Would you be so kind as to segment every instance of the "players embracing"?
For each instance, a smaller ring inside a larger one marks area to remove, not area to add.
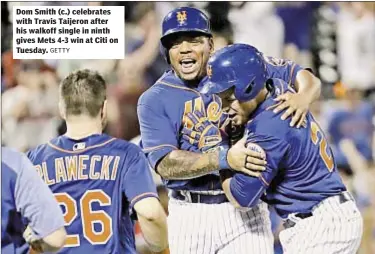
[[[230,148],[226,142],[225,131],[232,126],[227,114],[221,110],[223,106],[220,99],[214,95],[204,95],[200,92],[211,74],[206,68],[207,61],[214,51],[214,47],[208,18],[200,11],[194,8],[182,7],[174,10],[167,14],[163,21],[163,32],[161,43],[164,49],[166,58],[171,67],[152,87],[141,96],[138,103],[138,114],[141,131],[142,145],[150,164],[162,178],[165,185],[170,190],[169,213],[168,219],[169,245],[171,253],[221,253],[273,253],[273,239],[267,205],[261,201],[249,209],[242,211],[233,207],[222,189],[219,172],[229,168],[242,175],[259,176],[261,171],[265,169],[266,159],[258,152],[246,147],[244,138]],[[311,73],[292,62],[263,56],[268,76],[282,79],[288,84],[297,88],[298,94],[290,93],[282,95],[276,111],[285,110],[283,119],[295,112],[291,125],[302,125],[310,103],[318,97],[320,92],[320,81]],[[204,121],[197,121],[192,114],[198,111],[202,114],[196,117]],[[181,133],[183,129],[190,137],[184,139]]]
[[[234,44],[218,51],[209,59],[208,66],[211,72],[209,80],[205,85],[207,93],[220,95],[224,109],[232,118],[236,125],[246,125],[246,146],[263,154],[267,159],[266,169],[257,177],[248,176],[231,170],[221,170],[220,174],[225,194],[234,206],[239,208],[243,207],[248,208],[254,207],[261,199],[274,207],[279,216],[284,220],[285,229],[280,232],[280,240],[285,254],[309,253],[356,253],[360,245],[363,228],[362,217],[351,194],[347,191],[340,177],[330,148],[322,131],[312,115],[309,112],[301,128],[293,128],[289,126],[289,121],[283,121],[271,110],[278,105],[274,98],[289,91],[294,92],[285,81],[268,77],[263,57],[259,51],[253,47],[243,44]],[[184,138],[190,142],[196,144],[198,140],[187,128]],[[199,110],[192,113],[192,120],[201,123],[206,121],[200,114]]]

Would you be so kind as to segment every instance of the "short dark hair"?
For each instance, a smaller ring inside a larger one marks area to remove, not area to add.
[[[98,115],[106,99],[106,83],[104,79],[98,72],[85,69],[83,70],[79,70],[71,73],[61,82],[60,89],[60,94],[61,98],[64,102],[65,107],[66,111],[66,115],[76,115],[87,114],[93,117]]]

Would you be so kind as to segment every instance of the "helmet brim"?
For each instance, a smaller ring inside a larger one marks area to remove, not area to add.
[[[229,86],[226,85],[224,86],[215,82],[209,81],[207,82],[206,82],[203,88],[200,92],[204,94],[218,94],[226,91],[230,89],[235,86],[234,84]]]

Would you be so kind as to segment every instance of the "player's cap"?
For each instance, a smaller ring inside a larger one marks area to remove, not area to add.
[[[162,32],[161,43],[165,49],[167,46],[167,42],[178,33],[192,33],[190,32],[200,33],[211,37],[212,36],[209,18],[201,11],[195,8],[189,7],[181,7],[173,10],[166,15],[163,20],[162,27]]]
[[[214,53],[212,57],[209,60],[207,66],[207,71],[208,81],[205,85],[203,92],[212,94],[215,93],[220,93],[234,87],[234,93],[237,100],[242,101],[247,101],[255,98],[260,91],[265,85],[267,79],[267,72],[265,63],[261,52],[260,52],[255,48],[246,44],[234,44],[223,48]]]
[[[181,7],[175,9],[167,14],[164,18],[163,23],[162,33],[162,37],[160,38],[161,44],[165,47],[170,38],[174,35],[178,33],[189,33],[194,32],[203,34],[208,36],[212,36],[211,29],[210,21],[206,15],[201,11],[195,8],[189,7]]]

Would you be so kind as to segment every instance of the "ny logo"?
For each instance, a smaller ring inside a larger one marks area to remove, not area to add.
[[[186,11],[180,11],[182,12],[177,12],[177,19],[180,25],[186,24],[185,23],[186,19],[187,21],[187,16]]]
[[[210,79],[212,75],[212,69],[211,65],[208,65],[207,70],[207,75]]]

